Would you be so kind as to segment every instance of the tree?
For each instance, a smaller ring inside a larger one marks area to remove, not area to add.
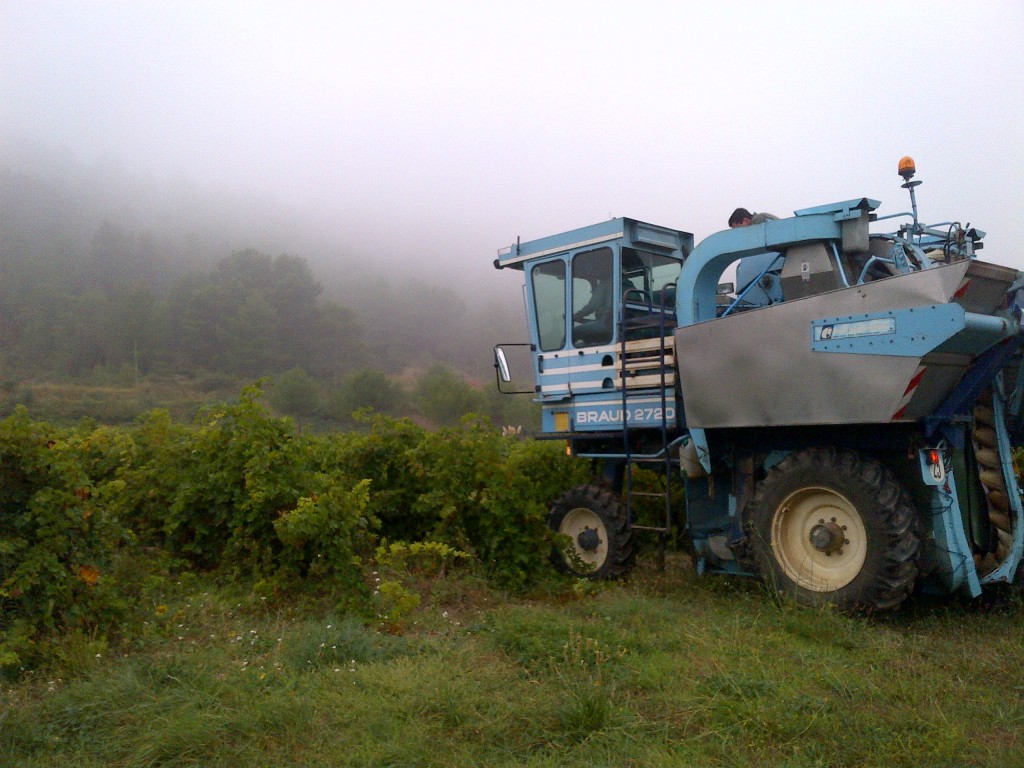
[[[279,315],[271,303],[259,291],[247,295],[233,315],[225,320],[221,328],[222,364],[230,371],[256,377],[280,370],[294,360],[277,340],[279,329]]]
[[[295,367],[275,378],[269,397],[271,404],[278,412],[295,417],[297,430],[301,435],[301,418],[314,416],[318,412],[320,402],[319,385],[301,367]]]
[[[320,305],[314,318],[312,330],[303,336],[304,342],[295,352],[304,354],[296,360],[319,378],[328,378],[336,376],[340,373],[353,371],[367,364],[369,353],[362,340],[363,330],[353,311],[334,302],[329,301]]]
[[[274,258],[250,249],[235,253],[219,262],[212,274],[192,274],[179,281],[171,295],[172,337],[183,365],[250,377],[254,377],[299,366],[317,378],[328,379],[365,363],[366,350],[361,340],[362,330],[352,311],[332,302],[319,301],[321,288],[303,258],[285,255]]]
[[[415,388],[415,399],[421,414],[439,426],[454,426],[468,413],[480,413],[483,409],[483,399],[480,392],[474,389],[462,378],[444,365],[437,364],[430,367],[417,382]]]
[[[381,371],[367,368],[356,372],[345,378],[341,385],[332,395],[328,408],[330,415],[343,422],[352,423],[352,414],[361,409],[368,408],[380,414],[392,415],[399,411],[406,395],[400,386],[392,381]]]

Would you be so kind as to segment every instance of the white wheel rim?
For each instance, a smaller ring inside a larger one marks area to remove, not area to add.
[[[777,507],[772,521],[771,546],[777,560],[785,575],[799,586],[814,592],[829,592],[841,589],[853,581],[862,570],[867,555],[867,536],[863,522],[854,505],[843,495],[831,489],[822,487],[806,487],[791,494]],[[830,536],[838,534],[830,551],[825,551],[811,541],[814,531],[826,526]]]
[[[560,524],[558,532],[570,537],[576,554],[582,562],[590,566],[592,570],[596,570],[605,562],[608,552],[608,539],[607,530],[601,518],[594,512],[587,508],[574,508],[567,513]],[[578,540],[579,535],[588,530],[595,531],[599,540],[598,547],[587,551],[581,547]]]

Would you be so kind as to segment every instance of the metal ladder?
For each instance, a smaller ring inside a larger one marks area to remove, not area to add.
[[[634,530],[649,531],[658,534],[658,568],[664,568],[665,541],[672,524],[671,501],[673,466],[668,428],[668,387],[674,384],[674,370],[667,363],[666,330],[666,308],[664,299],[668,285],[661,292],[661,300],[656,319],[652,320],[655,308],[651,297],[644,291],[633,289],[626,291],[623,297],[620,321],[620,381],[622,397],[622,434],[625,463],[623,477],[623,496],[626,507],[627,525]],[[634,453],[628,422],[628,380],[643,370],[649,370],[656,361],[659,386],[661,418],[658,431],[661,442],[656,453]],[[664,506],[664,525],[635,525],[633,521],[633,505],[636,498],[661,498]],[[661,465],[665,488],[661,492],[639,491],[633,489],[633,464]],[[658,342],[653,355],[629,359],[627,345],[628,331],[651,329],[656,329]],[[628,299],[631,293],[639,294],[646,305],[648,310],[647,318],[627,319]]]

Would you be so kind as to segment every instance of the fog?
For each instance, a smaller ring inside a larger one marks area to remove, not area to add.
[[[861,196],[883,200],[883,214],[908,209],[895,169],[902,154],[916,157],[923,219],[968,222],[989,232],[983,258],[1024,268],[1024,253],[1015,239],[1024,197],[1024,100],[1018,75],[1024,68],[1024,7],[1018,2],[697,3],[515,2],[132,2],[3,0],[0,4],[0,132],[3,167],[46,177],[61,185],[93,176],[82,192],[94,195],[98,215],[156,229],[224,225],[223,246],[294,252],[331,271],[353,259],[398,278],[410,275],[455,288],[470,301],[516,289],[520,275],[495,272],[490,264],[501,246],[620,215],[692,231],[698,240],[721,228],[736,205],[786,215],[798,208]]]

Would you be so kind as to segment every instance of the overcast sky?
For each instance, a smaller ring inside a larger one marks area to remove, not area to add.
[[[499,246],[625,215],[694,232],[698,240],[723,227],[737,205],[788,216],[794,209],[866,195],[883,201],[883,214],[908,208],[895,168],[904,153],[917,159],[923,218],[969,222],[988,231],[986,259],[1024,268],[1019,229],[1024,226],[1024,2],[1000,2],[645,2],[494,1],[456,2],[146,2],[0,0],[0,135],[9,146],[28,137],[86,164],[116,162],[130,174],[262,195],[294,207],[348,248],[399,264],[430,264],[438,279],[453,268],[479,285],[509,285],[509,277],[489,268]]]

